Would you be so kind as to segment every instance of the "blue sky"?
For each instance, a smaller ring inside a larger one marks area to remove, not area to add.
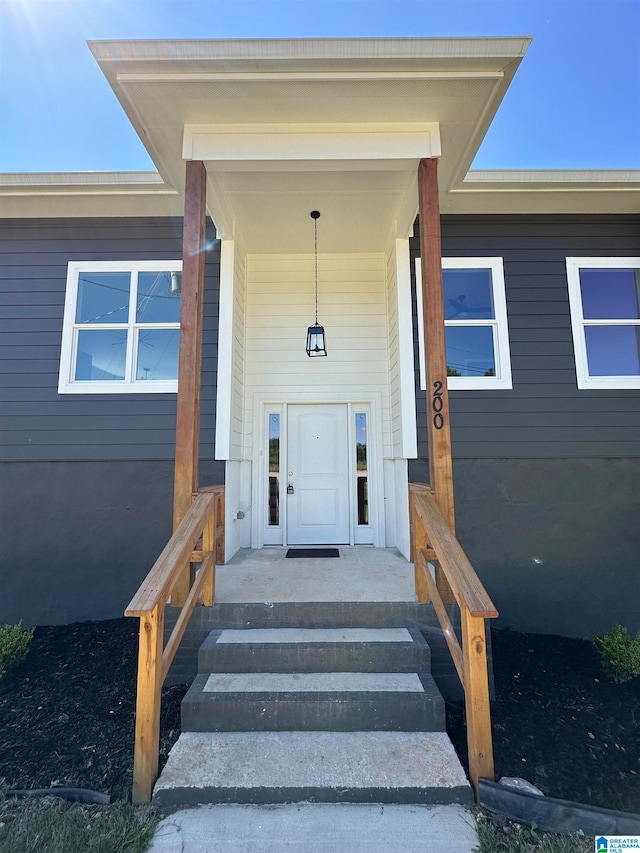
[[[474,36],[531,35],[535,38],[474,162],[474,168],[640,168],[640,0],[359,0],[224,0],[0,0],[0,171],[144,170],[154,168],[85,44],[88,39],[433,36]]]

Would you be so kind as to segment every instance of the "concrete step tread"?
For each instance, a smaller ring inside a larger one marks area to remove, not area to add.
[[[270,731],[359,731],[363,730],[410,731],[445,731],[444,701],[430,673],[413,673],[408,681],[398,679],[398,673],[387,674],[391,680],[370,682],[366,690],[363,682],[371,673],[344,673],[319,673],[313,689],[304,683],[309,673],[302,674],[296,683],[294,674],[275,673],[265,680],[264,674],[227,674],[228,680],[215,681],[220,675],[198,674],[183,700],[181,709],[182,731],[217,732]],[[218,684],[229,689],[205,689],[208,681],[211,687]]]
[[[154,790],[154,801],[163,804],[213,802],[291,802],[295,801],[348,802],[472,802],[471,789],[448,736],[443,732],[362,732],[286,731],[282,732],[183,732],[173,748]]]
[[[311,673],[214,673],[209,675],[203,688],[204,692],[266,693],[283,692],[287,693],[312,692],[424,692],[424,687],[417,673],[327,672]]]
[[[260,629],[230,629],[222,630],[215,638],[215,644],[243,643],[272,644],[294,643],[299,644],[332,643],[353,643],[412,642],[412,635],[406,628],[264,628]]]
[[[473,853],[479,845],[474,816],[460,805],[391,805],[313,804],[305,803],[263,806],[249,805],[210,805],[173,813],[159,824],[149,853],[229,853],[233,851],[258,851],[266,853],[393,853]]]
[[[292,628],[213,630],[200,647],[198,655],[198,672],[330,672],[339,671],[362,672],[410,672],[431,670],[431,650],[417,627],[376,629],[361,628]]]

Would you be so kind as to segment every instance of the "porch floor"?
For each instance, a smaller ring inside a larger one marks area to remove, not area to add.
[[[242,549],[225,565],[216,568],[216,603],[273,602],[361,602],[394,601],[415,602],[413,566],[395,548],[383,549],[365,547],[339,547],[340,558],[286,558],[287,548],[269,547],[260,550]]]

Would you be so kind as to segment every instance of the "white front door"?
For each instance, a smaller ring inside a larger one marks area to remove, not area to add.
[[[294,545],[349,544],[350,538],[349,460],[348,433],[348,406],[343,404],[330,405],[291,405],[287,406],[288,432],[288,457],[284,492],[287,503],[287,543]]]

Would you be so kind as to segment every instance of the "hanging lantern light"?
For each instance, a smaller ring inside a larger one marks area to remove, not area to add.
[[[318,255],[317,232],[317,221],[320,216],[320,211],[314,210],[309,214],[314,221],[314,250],[315,272],[315,320],[314,324],[308,327],[307,338],[306,352],[309,357],[327,356],[325,333],[324,327],[318,323]]]

